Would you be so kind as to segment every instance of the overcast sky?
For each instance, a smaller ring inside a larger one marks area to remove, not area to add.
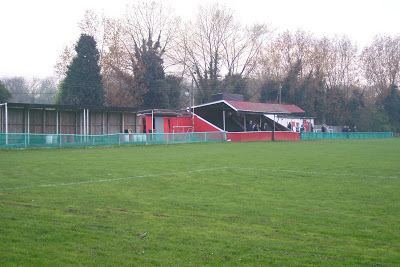
[[[58,57],[66,45],[76,42],[79,37],[78,23],[82,18],[85,10],[92,9],[110,16],[119,16],[124,12],[126,4],[131,3],[135,0],[0,0],[0,77],[12,76],[43,77],[54,75],[54,66]],[[237,17],[244,23],[266,23],[280,30],[293,30],[302,29],[313,33],[319,36],[347,35],[361,47],[371,41],[376,34],[400,34],[400,0],[264,0],[220,1],[198,0],[164,0],[165,4],[169,5],[175,10],[176,14],[186,19],[194,16],[199,5],[203,5],[217,2],[232,9]]]

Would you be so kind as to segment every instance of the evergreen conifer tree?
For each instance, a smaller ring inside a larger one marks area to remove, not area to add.
[[[160,35],[154,43],[151,33],[146,40],[144,38],[140,46],[135,43],[135,51],[134,55],[135,59],[135,63],[133,69],[135,74],[134,79],[136,89],[144,92],[143,99],[142,108],[168,108],[169,102],[167,88],[167,84],[165,79],[165,75],[162,56],[164,52],[160,45]]]
[[[77,54],[72,61],[68,68],[65,79],[61,82],[60,90],[57,103],[61,104],[78,105],[87,105],[100,106],[104,104],[104,91],[100,72],[99,61],[99,52],[96,47],[96,42],[92,36],[84,34],[83,33],[75,47]]]

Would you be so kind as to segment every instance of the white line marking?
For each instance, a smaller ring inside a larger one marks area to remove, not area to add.
[[[362,175],[347,173],[329,173],[310,171],[293,170],[285,169],[259,168],[241,167],[217,167],[215,168],[199,169],[187,171],[178,171],[165,173],[153,174],[149,174],[133,176],[125,177],[104,179],[88,180],[73,182],[64,183],[44,184],[25,186],[4,188],[0,188],[0,192],[5,191],[26,189],[39,188],[54,187],[69,186],[85,184],[90,184],[110,182],[125,180],[153,177],[163,176],[177,174],[185,174],[190,173],[211,171],[218,170],[223,170],[230,169],[260,171],[281,172],[285,172],[297,174],[306,174],[317,175],[321,176],[324,175],[328,176],[359,177],[373,178],[386,179],[396,179],[400,178],[399,176],[384,176]]]
[[[348,173],[331,173],[321,172],[309,171],[293,170],[283,169],[259,168],[238,167],[231,167],[235,169],[246,170],[258,170],[276,172],[285,172],[301,174],[323,175],[329,176],[343,176],[362,177],[371,178],[390,179],[396,179],[400,178],[399,176],[384,176],[364,175]]]
[[[227,169],[230,167],[218,167],[218,168],[196,169],[197,170],[183,171],[178,171],[165,173],[153,174],[149,174],[133,176],[116,178],[89,180],[80,181],[74,182],[61,183],[47,184],[40,184],[36,185],[24,186],[4,188],[0,188],[0,192],[4,191],[17,190],[26,189],[39,188],[54,187],[69,186],[85,184],[90,184],[110,182],[125,180],[144,178],[151,177],[165,176],[169,175],[178,174],[185,174],[189,173],[202,172]]]

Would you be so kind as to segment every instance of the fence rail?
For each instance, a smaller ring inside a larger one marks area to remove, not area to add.
[[[189,133],[162,133],[144,134],[140,133],[126,134],[122,133],[105,135],[86,135],[64,134],[44,134],[6,133],[0,133],[0,148],[23,148],[46,147],[72,147],[95,146],[121,145],[134,144],[141,144],[145,145],[158,144],[172,144],[183,143],[206,142],[221,142],[226,141],[226,133],[222,132],[191,132]]]
[[[131,144],[140,144],[144,145],[159,144],[173,144],[184,143],[207,142],[215,142],[234,141],[262,141],[271,140],[271,138],[267,139],[259,137],[259,132],[249,133],[244,134],[254,134],[257,138],[247,138],[237,140],[231,136],[243,134],[244,133],[211,132],[187,132],[185,133],[152,133],[154,134],[137,133],[127,134],[123,133],[104,135],[86,135],[64,134],[36,134],[14,133],[0,133],[0,148],[24,148],[47,147],[73,147],[96,146],[124,145]],[[383,138],[389,138],[394,136],[392,132],[361,132],[339,133],[317,133],[303,132],[300,136],[301,140],[343,139],[360,139]],[[261,132],[264,135],[272,134],[267,132]],[[281,133],[294,134],[290,132],[279,132]],[[291,139],[278,139],[275,140],[293,140]]]
[[[330,139],[362,139],[383,138],[388,138],[393,137],[393,133],[391,132],[344,132],[336,133],[308,132],[302,132],[301,135],[301,140],[309,140]]]

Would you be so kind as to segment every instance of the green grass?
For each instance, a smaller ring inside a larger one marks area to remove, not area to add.
[[[54,266],[73,265],[169,265],[196,266],[241,265],[322,265],[326,266],[361,265],[376,265],[395,266],[400,264],[400,138],[382,140],[329,141],[313,142],[276,142],[202,144],[76,149],[0,150],[0,265],[50,265]]]

